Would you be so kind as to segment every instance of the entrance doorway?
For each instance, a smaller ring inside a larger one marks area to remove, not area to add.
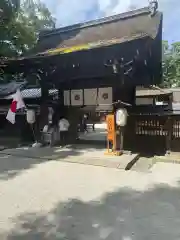
[[[80,116],[80,121],[78,127],[78,134],[79,140],[80,142],[104,145],[105,147],[106,141],[107,132],[106,121],[106,115],[105,113],[97,112],[95,111],[95,107],[92,108],[88,107],[90,108],[85,107],[87,108],[82,108]]]

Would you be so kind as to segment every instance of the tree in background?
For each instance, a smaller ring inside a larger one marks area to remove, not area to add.
[[[45,4],[39,1],[29,0],[24,0],[20,5],[20,0],[0,0],[0,56],[4,56],[9,57],[21,55],[30,49],[33,48],[36,43],[38,36],[39,31],[43,29],[50,29],[55,28],[55,19],[51,15]]]
[[[176,42],[171,45],[168,44],[168,41],[163,41],[163,85],[161,86],[166,87],[180,87],[180,42]]]
[[[1,0],[0,3],[0,55],[7,55],[7,57],[10,53],[10,51],[13,55],[14,51],[14,50],[12,46],[11,45],[10,39],[11,31],[11,26],[18,16],[18,12],[20,8],[20,0]]]

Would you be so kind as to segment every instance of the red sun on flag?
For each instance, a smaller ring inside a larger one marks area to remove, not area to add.
[[[17,105],[17,101],[13,101],[11,104],[11,107],[10,108],[13,113],[16,113]]]

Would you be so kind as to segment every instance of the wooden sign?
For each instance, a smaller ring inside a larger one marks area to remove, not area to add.
[[[115,137],[115,119],[113,114],[109,114],[109,116],[108,114],[106,118],[107,126],[107,140],[110,141],[114,141]]]

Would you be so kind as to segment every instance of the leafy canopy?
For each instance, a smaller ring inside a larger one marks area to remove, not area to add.
[[[21,4],[19,0],[0,0],[0,56],[4,56],[8,57],[20,55],[20,54],[24,53],[30,49],[33,48],[36,43],[38,36],[39,31],[43,29],[50,29],[55,28],[55,20],[45,5],[45,4],[40,1],[28,0],[24,0]]]
[[[180,42],[176,42],[171,45],[169,45],[167,41],[163,41],[163,87],[180,87]]]

